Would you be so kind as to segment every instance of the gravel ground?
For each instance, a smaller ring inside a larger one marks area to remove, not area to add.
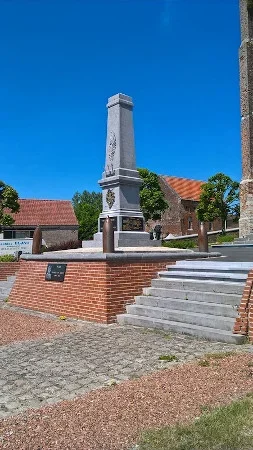
[[[80,396],[92,390],[102,388],[112,379],[119,383],[126,380],[136,378],[172,365],[165,361],[160,361],[159,357],[163,355],[175,355],[180,363],[191,361],[201,357],[207,353],[230,351],[253,353],[253,346],[249,344],[239,346],[215,342],[211,342],[177,334],[168,334],[155,330],[147,330],[139,327],[111,325],[107,326],[100,324],[85,322],[80,325],[75,322],[75,331],[54,336],[18,342],[0,346],[0,419],[22,413],[31,408],[39,408],[65,400],[70,400]],[[11,328],[15,335],[15,329]]]
[[[46,407],[0,421],[0,443],[2,449],[18,450],[118,450],[129,449],[136,442],[138,435],[143,429],[162,426],[190,420],[201,414],[201,410],[208,405],[215,405],[227,403],[236,398],[253,391],[253,357],[249,354],[240,354],[220,360],[213,360],[210,366],[204,367],[195,362],[175,366],[171,368],[108,388],[100,389],[74,400],[62,402],[50,407]]]
[[[21,313],[4,309],[0,309],[0,345],[5,345],[10,343],[47,337],[72,331],[76,327],[67,323],[61,322],[57,319],[45,319],[34,315]]]

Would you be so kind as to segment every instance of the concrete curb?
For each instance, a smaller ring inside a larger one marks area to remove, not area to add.
[[[135,252],[124,253],[119,252],[111,253],[71,253],[65,254],[58,252],[49,252],[39,255],[21,255],[21,259],[27,261],[62,261],[70,262],[83,261],[83,262],[90,261],[121,262],[138,261],[155,261],[174,260],[190,259],[207,258],[220,257],[222,254],[215,252],[208,253],[194,252],[191,253],[187,252],[175,252],[161,253],[147,252],[143,253]]]

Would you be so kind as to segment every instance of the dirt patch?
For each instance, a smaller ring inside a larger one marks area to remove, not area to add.
[[[57,334],[69,332],[76,328],[74,325],[55,319],[45,319],[29,314],[24,314],[19,312],[2,309],[0,309],[0,345],[5,345],[10,343],[52,336]]]

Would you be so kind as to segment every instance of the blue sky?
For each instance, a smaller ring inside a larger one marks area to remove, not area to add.
[[[240,44],[238,0],[0,0],[0,141],[1,163],[0,179],[16,188],[21,198],[71,199],[75,191],[99,190],[97,183],[104,167],[107,107],[107,98],[119,92],[132,96],[135,104],[134,114],[137,167],[146,167],[156,173],[205,180],[210,176],[221,171],[239,181],[241,176],[238,50]]]

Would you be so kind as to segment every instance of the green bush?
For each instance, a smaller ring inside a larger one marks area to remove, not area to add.
[[[196,247],[197,246],[193,239],[176,240],[178,239],[174,240],[168,241],[163,241],[162,244],[165,247],[173,248],[186,249],[191,249]]]
[[[235,238],[234,236],[230,235],[219,235],[217,238],[217,243],[221,244],[224,243],[229,242],[233,242]]]
[[[0,262],[15,262],[16,260],[15,256],[8,254],[6,255],[4,255],[0,256]]]

